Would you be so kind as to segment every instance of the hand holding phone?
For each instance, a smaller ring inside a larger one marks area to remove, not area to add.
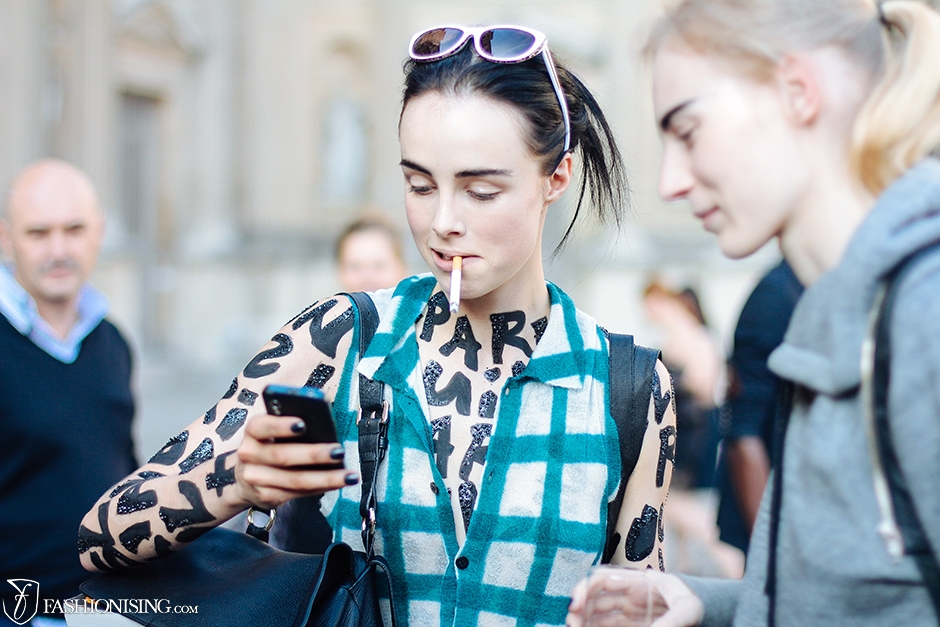
[[[338,439],[329,404],[320,390],[313,388],[278,385],[268,385],[261,393],[268,413],[275,416],[288,416],[302,419],[306,429],[296,437],[280,439],[277,441],[311,443],[329,443],[338,442]],[[309,468],[326,469],[343,468],[342,462],[328,465],[317,465]]]

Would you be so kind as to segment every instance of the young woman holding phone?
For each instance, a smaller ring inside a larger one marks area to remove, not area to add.
[[[608,502],[618,490],[621,452],[608,401],[608,341],[604,330],[544,277],[541,249],[545,215],[573,181],[575,156],[580,157],[579,203],[568,232],[584,212],[580,200],[585,193],[597,215],[620,224],[626,186],[618,150],[599,106],[581,81],[551,58],[544,35],[519,26],[443,27],[420,32],[412,42],[399,129],[407,218],[417,246],[431,272],[372,295],[381,317],[377,332],[364,356],[356,353],[354,313],[345,295],[316,302],[287,324],[239,375],[224,398],[125,482],[104,496],[84,520],[80,540],[81,558],[88,568],[117,568],[167,553],[249,507],[273,508],[295,497],[325,493],[321,503],[338,539],[361,549],[356,424],[358,372],[384,383],[390,408],[388,454],[378,481],[379,507],[377,549],[391,564],[398,620],[407,625],[562,625],[572,585],[600,560],[605,543]],[[669,374],[659,363],[650,389],[643,390],[643,418],[648,421],[637,466],[629,479],[618,523],[620,539],[613,561],[661,569],[661,522],[671,472],[675,435]],[[340,444],[272,443],[292,435],[294,422],[266,414],[257,396],[268,383],[320,387],[332,405]],[[299,466],[328,463],[345,458],[345,470],[297,470]],[[460,288],[452,278],[461,266]]]
[[[940,580],[929,573],[940,552],[940,250],[940,163],[928,156],[940,143],[940,15],[921,1],[821,0],[684,0],[672,8],[654,31],[648,49],[652,58],[655,111],[664,139],[659,193],[668,200],[686,199],[728,257],[747,256],[774,238],[806,290],[794,312],[783,344],[769,358],[770,369],[795,385],[791,411],[778,418],[778,457],[754,527],[744,581],[718,581],[653,574],[642,576],[602,569],[579,585],[568,620],[570,626],[650,624],[659,627],[687,625],[873,626],[938,624]],[[878,335],[877,345],[892,344],[882,372],[891,372],[887,385],[870,376],[874,313],[889,280],[902,266],[887,333]],[[887,394],[887,430],[875,429],[878,384]],[[898,508],[901,483],[905,484],[912,508]],[[898,465],[891,472],[891,449]]]

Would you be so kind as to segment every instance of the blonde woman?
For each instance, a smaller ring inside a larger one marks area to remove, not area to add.
[[[770,356],[770,369],[796,386],[782,452],[756,522],[744,581],[722,582],[655,574],[633,576],[608,569],[579,584],[568,620],[570,626],[649,624],[659,627],[687,625],[878,626],[938,624],[928,575],[923,576],[910,550],[901,556],[889,533],[891,518],[876,498],[877,456],[870,455],[860,384],[862,347],[869,315],[881,281],[911,255],[929,249],[899,283],[891,327],[889,434],[924,534],[921,556],[937,558],[940,540],[940,251],[929,248],[940,239],[940,163],[927,156],[940,142],[940,16],[923,2],[896,0],[877,5],[870,0],[682,0],[656,27],[648,47],[652,59],[655,112],[664,138],[659,193],[668,200],[686,200],[728,257],[743,258],[775,237],[806,291],[794,314],[783,345]]]

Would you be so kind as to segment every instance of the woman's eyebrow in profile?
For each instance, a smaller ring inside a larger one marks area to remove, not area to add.
[[[664,132],[668,131],[673,117],[691,104],[695,102],[695,99],[690,99],[675,106],[666,113],[661,119],[659,123],[660,129]]]

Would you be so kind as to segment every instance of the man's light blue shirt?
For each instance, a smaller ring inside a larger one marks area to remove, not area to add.
[[[77,301],[78,317],[67,338],[61,339],[39,314],[35,301],[28,293],[14,278],[12,267],[0,263],[0,311],[16,329],[49,355],[64,363],[72,363],[77,359],[82,341],[105,317],[109,310],[109,304],[105,296],[98,290],[89,284],[85,284],[79,293]]]

